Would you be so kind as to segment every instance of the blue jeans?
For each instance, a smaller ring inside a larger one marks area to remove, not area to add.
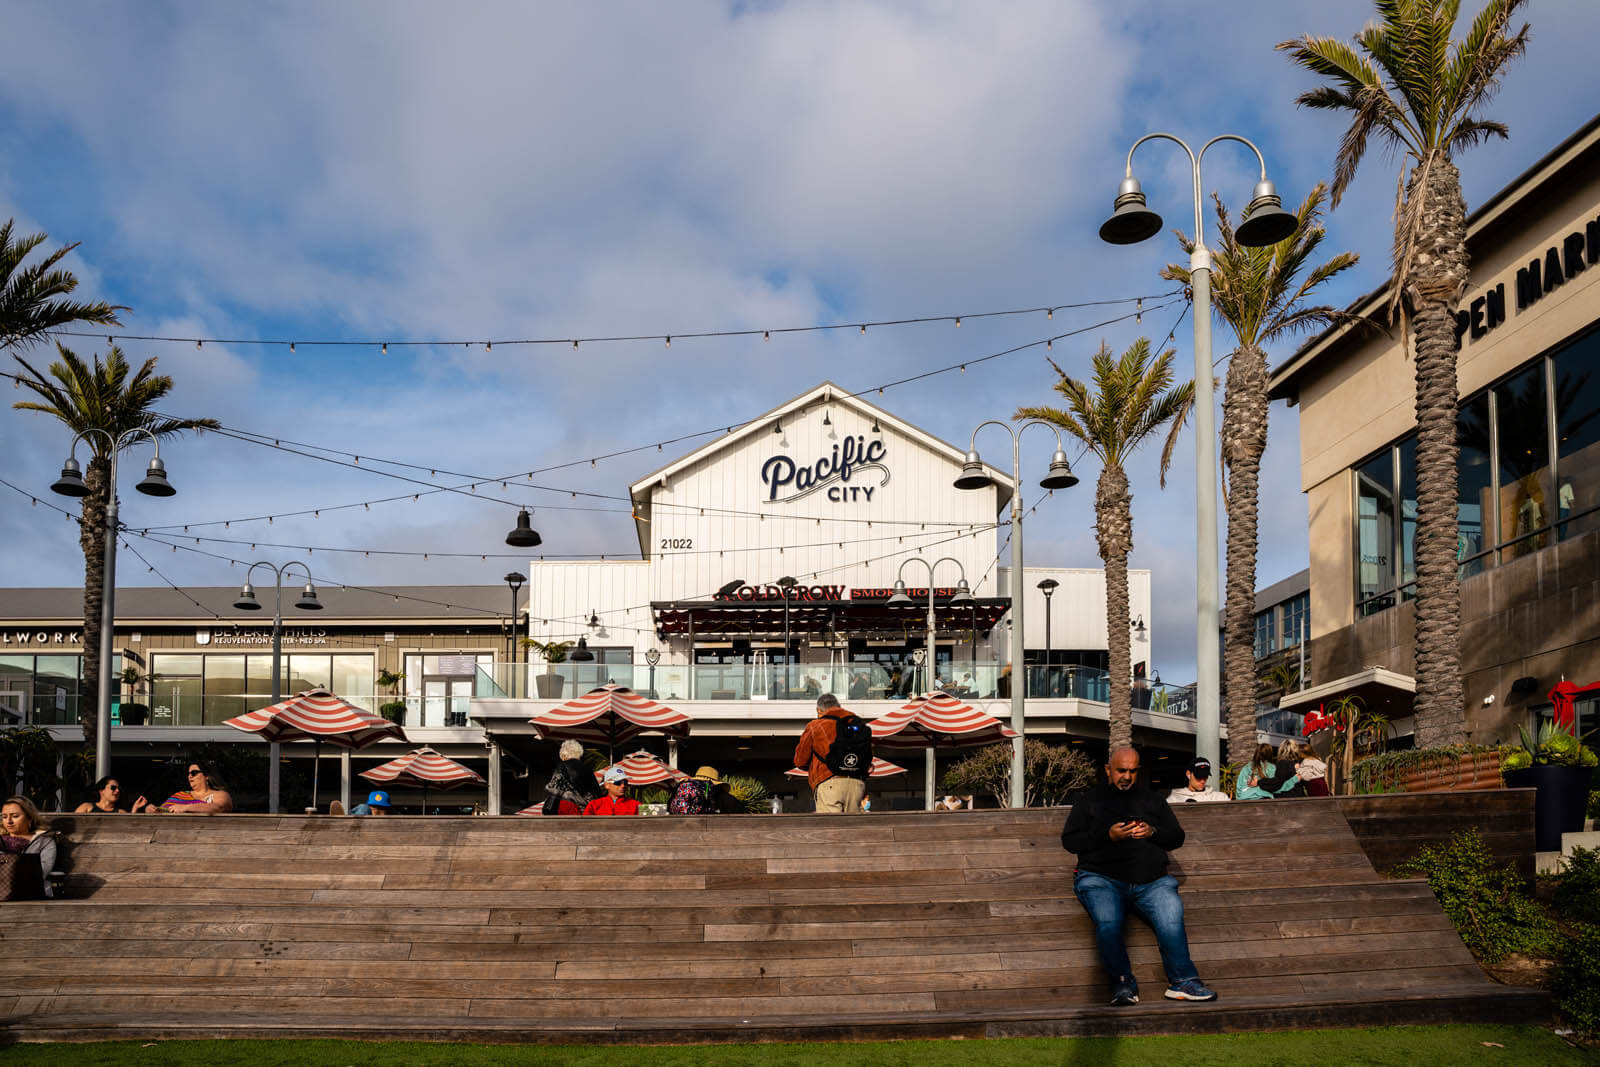
[[[1183,919],[1183,905],[1178,893],[1176,879],[1169,874],[1148,883],[1135,884],[1080,870],[1074,875],[1074,892],[1095,925],[1097,946],[1104,966],[1114,980],[1133,975],[1124,940],[1125,916],[1130,907],[1150,924],[1154,931],[1169,983],[1175,985],[1199,976],[1190,956]]]

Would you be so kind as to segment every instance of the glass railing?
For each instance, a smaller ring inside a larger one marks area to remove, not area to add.
[[[479,668],[476,687],[478,696],[562,700],[572,698],[610,680],[660,700],[812,701],[824,691],[845,700],[904,700],[937,687],[967,700],[1005,700],[1011,696],[1011,676],[1007,665],[990,661],[958,661],[955,665],[941,664],[936,675],[924,665],[893,667],[876,664],[768,664],[626,665],[497,663]],[[1109,691],[1107,671],[1087,667],[1034,665],[1023,668],[1027,699],[1076,699],[1106,703]],[[1134,708],[1194,718],[1193,688],[1143,682],[1132,687]]]

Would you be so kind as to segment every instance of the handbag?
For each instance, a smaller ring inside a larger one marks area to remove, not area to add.
[[[36,853],[7,854],[0,854],[0,901],[45,900],[43,874],[40,856]]]

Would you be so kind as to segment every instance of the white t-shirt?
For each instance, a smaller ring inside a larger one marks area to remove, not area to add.
[[[1182,787],[1172,790],[1168,798],[1168,804],[1223,802],[1231,800],[1227,795],[1211,787],[1209,783],[1203,791],[1194,791],[1187,787]]]

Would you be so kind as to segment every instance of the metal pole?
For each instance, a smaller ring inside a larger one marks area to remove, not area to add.
[[[1020,430],[1012,431],[1013,447],[1013,490],[1011,500],[1012,540],[1012,572],[1010,578],[1010,594],[1014,631],[1008,650],[1012,679],[1011,694],[1013,741],[1010,806],[1017,809],[1025,806],[1024,776],[1025,772],[1024,742],[1025,738],[1024,667],[1017,648],[1025,641],[1025,596],[1020,593],[1025,579],[1023,544],[1020,469]]]
[[[1196,755],[1220,766],[1220,652],[1217,620],[1218,606],[1218,546],[1216,480],[1216,436],[1214,422],[1210,282],[1211,257],[1201,240],[1197,225],[1195,247],[1191,255],[1191,283],[1194,305],[1193,322],[1195,357],[1196,522],[1197,542],[1197,692]],[[1199,165],[1196,161],[1194,175],[1197,218],[1200,204]]]
[[[272,634],[271,703],[275,705],[282,700],[281,687],[281,573],[269,563],[268,567],[275,571],[276,583],[275,613]],[[280,809],[281,783],[281,743],[274,741],[269,744],[269,813],[277,814]]]
[[[110,774],[112,685],[111,669],[114,628],[115,568],[118,521],[116,482],[118,442],[113,441],[110,451],[109,488],[103,561],[102,601],[97,704],[95,771],[97,780]]]

